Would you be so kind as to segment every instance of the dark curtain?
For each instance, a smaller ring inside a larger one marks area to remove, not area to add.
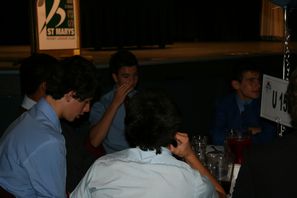
[[[135,45],[139,46],[150,45],[161,45],[172,43],[176,41],[239,41],[260,40],[260,28],[261,0],[252,0],[246,1],[230,0],[226,1],[216,0],[211,1],[169,0],[126,0],[122,1],[110,0],[80,0],[81,22],[81,33],[82,47],[95,47]],[[29,0],[25,0],[16,2],[12,1],[7,2],[0,13],[1,21],[0,45],[21,45],[30,44],[30,33]],[[297,24],[296,9],[289,12],[289,19],[292,39],[296,40]]]
[[[123,1],[111,0],[107,1],[93,0],[89,0],[85,1],[81,1],[81,11],[82,41],[83,47],[93,47],[97,48],[106,47],[119,47],[135,45],[139,46],[148,45],[162,45],[173,42],[172,33],[173,20],[172,19],[173,14],[172,11],[172,7],[168,0],[159,1],[155,0],[145,1],[139,1],[127,0]]]
[[[19,1],[5,1],[1,7],[0,18],[0,28],[1,26],[0,35],[0,45],[25,45],[30,44],[30,34],[31,32],[30,27],[29,8],[29,4],[28,0],[23,0]]]
[[[297,8],[290,8],[287,13],[288,17],[287,26],[288,24],[288,31],[290,34],[290,40],[295,41],[297,41]]]
[[[176,36],[175,40],[185,40],[208,41],[234,41],[257,40],[259,39],[260,27],[260,21],[261,1],[257,0],[243,1],[234,0],[224,1],[214,0],[216,1],[203,1],[195,2],[187,0],[182,1],[176,1],[176,27]]]

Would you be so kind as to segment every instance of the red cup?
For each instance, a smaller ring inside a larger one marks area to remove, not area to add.
[[[244,155],[243,157],[244,150],[248,149],[250,148],[252,143],[250,134],[249,133],[247,130],[236,130],[232,129],[228,135],[227,138],[227,145],[230,150],[230,151],[234,156],[234,163],[238,164],[242,164],[244,160]]]

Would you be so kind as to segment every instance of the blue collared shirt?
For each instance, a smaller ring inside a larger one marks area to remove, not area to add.
[[[257,134],[252,136],[253,143],[258,144],[268,143],[269,142],[276,137],[276,129],[275,124],[265,119],[260,117],[261,102],[260,98],[249,101],[245,104],[246,101],[239,100],[239,98],[236,93],[232,93],[222,98],[216,105],[215,109],[215,113],[213,122],[211,126],[210,134],[212,139],[212,144],[219,145],[223,145],[228,130],[233,129],[246,129],[249,127],[257,127],[261,128],[261,132]]]
[[[106,153],[111,153],[117,151],[123,150],[130,147],[125,137],[125,126],[124,122],[125,114],[125,108],[123,103],[118,109],[115,115],[111,124],[108,132],[103,142],[104,150],[105,148]],[[105,112],[111,103],[114,97],[115,92],[115,88],[113,90],[104,95],[98,102],[94,103],[90,112],[90,116],[89,119],[91,126],[95,125],[97,122],[101,120]]]
[[[66,156],[65,141],[61,131],[60,122],[52,107],[47,103],[45,99],[41,99],[32,109],[24,113],[10,125],[0,140],[0,186],[13,194],[17,197],[24,198],[50,197],[61,198],[66,196],[66,189],[65,185],[66,181]]]
[[[246,106],[250,104],[253,100],[252,99],[242,100],[236,93],[236,100],[240,113],[244,112]]]
[[[173,157],[168,149],[162,147],[162,153],[157,155],[155,151],[143,151],[138,148],[132,148],[106,155],[96,160],[74,191],[70,195],[71,198],[87,198],[96,197],[105,198],[110,197],[133,198],[139,197],[144,198],[162,198],[166,197],[175,198],[214,198],[218,197],[214,187],[206,177],[201,176],[199,172],[191,168],[188,164]]]

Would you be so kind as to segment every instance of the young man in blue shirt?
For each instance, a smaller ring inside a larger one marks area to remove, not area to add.
[[[127,50],[120,50],[112,55],[109,63],[109,67],[113,81],[114,81],[115,85],[113,89],[101,97],[100,101],[96,102],[92,107],[89,120],[91,125],[90,138],[90,143],[95,147],[99,147],[102,142],[106,153],[110,153],[128,148],[130,147],[124,135],[125,125],[124,127],[125,108],[124,101],[130,97],[136,92],[135,88],[138,82],[138,62],[134,54]]]
[[[95,66],[87,60],[79,56],[75,56],[65,59],[58,64],[54,65],[50,75],[46,82],[46,94],[32,108],[24,113],[13,122],[8,128],[0,140],[0,185],[3,189],[17,197],[28,197],[32,198],[39,197],[66,197],[66,155],[65,140],[62,134],[60,119],[64,119],[71,122],[90,110],[90,102],[95,92],[97,84]]]
[[[263,145],[255,145],[244,154],[245,162],[241,165],[235,185],[234,191],[232,197],[235,198],[260,198],[267,197],[271,198],[288,197],[297,197],[296,179],[297,177],[297,157],[296,153],[297,147],[297,134],[296,130],[297,126],[297,69],[290,76],[289,82],[286,93],[288,105],[288,111],[290,115],[293,128],[285,132],[283,137],[275,138],[271,143]]]
[[[224,97],[216,104],[214,120],[211,127],[211,133],[212,143],[216,145],[224,145],[224,140],[228,132],[232,129],[249,131],[252,136],[252,142],[257,144],[266,143],[272,140],[276,135],[276,128],[275,124],[265,119],[260,117],[261,99],[260,100],[261,88],[261,73],[258,67],[250,63],[244,63],[235,68],[233,76],[231,81],[231,85],[234,90],[234,92]]]

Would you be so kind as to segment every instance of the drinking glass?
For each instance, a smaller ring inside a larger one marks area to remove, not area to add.
[[[231,193],[230,192],[230,188],[232,179],[232,175],[234,166],[234,161],[232,155],[228,155],[228,153],[225,153],[216,151],[212,151],[207,153],[207,167],[210,172],[218,181],[224,189],[227,194]]]
[[[235,161],[235,163],[240,164],[242,164],[244,160],[243,155],[243,153],[245,149],[249,149],[251,145],[251,137],[250,132],[246,129],[231,129],[228,133],[226,137],[226,149],[231,151],[230,152],[234,155]]]
[[[207,141],[207,137],[202,135],[194,135],[193,137],[192,135],[191,143],[192,147],[196,154],[196,155],[199,159],[203,165],[206,165],[206,153]]]

